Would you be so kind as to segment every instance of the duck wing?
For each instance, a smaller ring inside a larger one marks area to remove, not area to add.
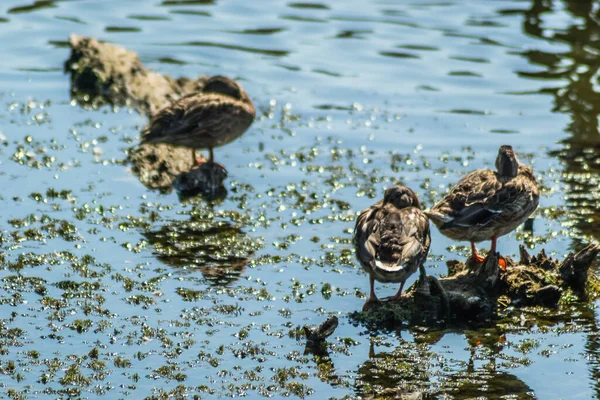
[[[467,227],[476,225],[481,226],[485,225],[494,219],[498,215],[503,212],[500,210],[488,209],[485,204],[477,203],[464,207],[458,215],[449,221],[442,224],[439,229],[442,230],[457,227]]]
[[[529,200],[522,187],[522,183],[519,177],[503,182],[498,177],[495,172],[488,170],[479,170],[468,174],[455,185],[447,196],[432,210],[446,215],[445,222],[439,226],[441,230],[457,227],[484,226],[499,218],[520,212]]]
[[[190,136],[197,138],[204,137],[209,140],[218,136],[223,128],[224,117],[233,118],[245,111],[232,100],[220,95],[212,94],[192,94],[182,98],[158,112],[153,118],[150,124],[143,132],[143,142],[159,142],[164,141],[175,144],[190,140]]]
[[[384,216],[382,210],[383,201],[379,201],[370,207],[362,211],[356,221],[354,232],[354,242],[357,256],[360,262],[366,264],[371,265],[375,259],[380,242],[379,228],[380,223]]]
[[[175,132],[179,132],[188,128],[189,124],[187,119],[183,119],[186,113],[196,101],[195,97],[200,97],[200,94],[194,93],[183,97],[165,107],[152,116],[150,124],[142,130],[142,137],[145,142],[153,142],[165,136],[167,136]]]

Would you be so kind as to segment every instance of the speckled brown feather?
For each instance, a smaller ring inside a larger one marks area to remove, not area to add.
[[[255,116],[254,106],[244,91],[240,88],[241,95],[239,99],[224,94],[199,92],[185,96],[158,112],[152,119],[151,124],[143,131],[143,141],[149,143],[166,143],[178,146],[197,148],[218,147],[233,141],[244,133],[251,124]]]
[[[539,203],[539,189],[532,171],[528,166],[519,165],[517,174],[514,178],[500,176],[497,172],[486,169],[472,172],[461,179],[442,200],[426,213],[443,234],[455,240],[467,240],[477,242],[490,239],[494,236],[501,236],[510,232],[526,220],[537,207]]]
[[[361,212],[356,222],[354,234],[354,240],[357,257],[363,269],[381,282],[403,282],[419,268],[425,262],[430,246],[429,222],[426,216],[418,207],[412,206],[400,209],[391,204],[380,201]]]

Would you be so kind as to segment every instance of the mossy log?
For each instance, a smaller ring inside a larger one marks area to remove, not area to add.
[[[206,82],[207,75],[192,79],[183,77],[176,78],[148,70],[141,62],[136,52],[108,43],[102,43],[95,39],[71,34],[69,41],[71,53],[64,66],[65,72],[70,74],[72,97],[82,104],[93,106],[107,104],[118,106],[129,106],[150,117],[162,108],[184,95],[201,90]],[[190,170],[193,166],[192,150],[188,148],[170,146],[165,144],[141,144],[128,150],[128,160],[132,165],[132,171],[146,187],[154,189],[169,189],[177,176]],[[197,179],[184,179],[179,186],[184,186],[184,191],[190,193],[196,191],[201,194],[209,193],[208,197],[218,197],[213,181],[220,179],[218,194],[222,194],[222,183],[227,174],[220,171],[214,176],[206,178],[207,168],[194,174]],[[186,182],[201,184],[205,181],[212,184],[205,187],[185,187]]]
[[[531,256],[522,245],[520,249],[520,260],[516,262],[507,257],[507,268],[504,272],[498,265],[498,254],[492,254],[481,264],[470,259],[465,263],[453,260],[447,262],[449,276],[440,278],[429,276],[425,280],[416,282],[398,301],[386,301],[369,304],[367,311],[352,313],[351,319],[371,326],[393,328],[403,324],[418,325],[437,325],[468,322],[477,323],[485,323],[497,317],[499,304],[516,307],[531,306],[556,307],[563,294],[569,293],[585,299],[587,287],[596,279],[590,279],[590,267],[600,251],[600,245],[591,244],[576,253],[570,253],[562,262],[547,256],[543,249],[538,255]]]
[[[138,178],[143,185],[151,189],[170,190],[171,186],[177,177],[189,171],[193,166],[192,150],[187,148],[180,147],[176,147],[166,144],[141,144],[128,149],[128,162],[132,164],[131,170]]]
[[[96,104],[127,105],[145,114],[153,115],[157,111],[184,95],[202,89],[207,78],[203,76],[193,79],[182,77],[177,79],[170,76],[151,71],[144,67],[136,53],[119,46],[107,43],[102,43],[95,39],[72,34],[69,39],[71,53],[64,66],[66,72],[70,74],[71,82],[71,93],[74,98],[85,103]]]

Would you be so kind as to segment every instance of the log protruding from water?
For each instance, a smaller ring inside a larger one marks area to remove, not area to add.
[[[201,90],[209,77],[203,76],[193,79],[182,77],[176,78],[147,69],[141,62],[137,53],[109,43],[103,43],[94,38],[71,35],[68,42],[72,52],[65,63],[65,72],[70,74],[72,97],[82,104],[99,105],[129,106],[150,117],[165,106],[185,95]],[[210,198],[217,198],[227,193],[222,184],[227,174],[222,167],[214,169],[215,174],[207,176],[213,169],[207,168],[192,172],[193,162],[192,149],[161,144],[141,144],[128,150],[128,160],[132,165],[132,171],[147,188],[168,190],[179,175],[188,174],[180,178],[179,185],[192,190],[191,183],[195,182],[199,184],[194,190]]]
[[[530,255],[522,245],[520,251],[520,260],[517,262],[507,257],[507,268],[504,272],[498,265],[498,254],[492,254],[481,263],[469,259],[466,263],[453,260],[447,262],[449,276],[438,279],[429,275],[425,281],[419,281],[398,300],[371,304],[367,311],[353,313],[352,318],[364,324],[393,328],[403,324],[418,325],[434,325],[465,322],[484,323],[497,317],[499,303],[516,307],[531,306],[556,307],[563,294],[567,291],[584,299],[590,278],[589,270],[600,251],[600,244],[590,244],[576,253],[570,253],[562,262],[549,257],[543,249],[536,255]]]
[[[186,94],[201,90],[207,77],[203,76],[193,79],[181,77],[176,78],[149,70],[141,62],[137,53],[112,44],[99,42],[97,39],[73,34],[69,39],[71,53],[64,66],[65,72],[69,73],[71,78],[71,96],[84,103],[95,104],[107,103],[113,105],[130,106],[145,114],[151,115],[168,104]]]

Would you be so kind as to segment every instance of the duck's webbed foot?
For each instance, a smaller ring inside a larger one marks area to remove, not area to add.
[[[475,242],[471,242],[471,254],[470,258],[478,263],[482,263],[485,259],[486,258],[479,254],[475,245]]]
[[[404,282],[401,282],[399,289],[396,293],[395,295],[391,296],[386,298],[387,301],[392,301],[399,300],[401,297],[404,284]]]
[[[483,256],[479,254],[475,254],[477,255],[472,255],[471,258],[475,261],[479,263],[480,263],[484,262],[486,258]]]
[[[369,297],[363,306],[362,310],[363,312],[368,310],[370,308],[370,304],[376,303],[380,303],[380,300],[374,295],[373,295]]]
[[[507,266],[507,262],[505,258],[498,254],[497,256],[498,258],[498,263],[499,267],[502,271],[506,271]]]
[[[369,307],[369,304],[374,303],[378,303],[380,302],[376,295],[375,294],[374,288],[375,278],[371,275],[369,276],[370,284],[370,292],[369,297],[363,306],[362,311],[367,311]]]
[[[207,159],[201,156],[198,156],[197,153],[196,149],[193,149],[192,155],[193,157],[193,165],[196,166],[202,165],[208,161]]]

